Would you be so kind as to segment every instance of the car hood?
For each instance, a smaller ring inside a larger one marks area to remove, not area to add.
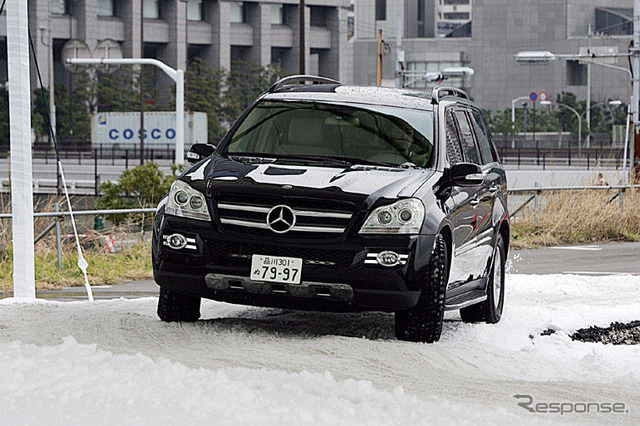
[[[248,164],[215,155],[200,162],[182,175],[182,179],[194,186],[207,186],[211,189],[217,186],[225,186],[231,183],[235,185],[267,185],[271,187],[278,186],[290,186],[295,188],[321,190],[325,189],[338,190],[344,193],[386,198],[407,197],[412,196],[424,181],[433,174],[433,170],[359,165],[348,167],[331,167],[310,165]]]

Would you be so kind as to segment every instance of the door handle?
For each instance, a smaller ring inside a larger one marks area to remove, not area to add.
[[[470,204],[474,207],[478,206],[480,204],[480,200],[478,198],[474,197],[475,198],[471,199]]]
[[[489,191],[491,194],[495,194],[499,190],[499,186],[494,184],[495,185],[492,185],[489,189]]]

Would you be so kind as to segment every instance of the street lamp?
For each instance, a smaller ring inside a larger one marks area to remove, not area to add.
[[[590,109],[598,105],[596,104],[587,109],[585,109],[582,113],[578,113],[578,111],[566,104],[558,102],[555,102],[556,105],[563,107],[573,112],[577,116],[578,120],[578,138],[579,148],[581,148],[581,142],[582,116]],[[607,103],[612,106],[618,106],[622,105],[622,101],[618,100],[612,100]],[[555,104],[551,101],[541,101],[540,104],[545,106]]]
[[[523,100],[529,99],[529,96],[522,96],[516,98],[512,100],[512,112],[511,116],[512,126],[512,149],[515,149],[515,106],[518,101]]]
[[[632,53],[624,53],[596,54],[592,53],[586,54],[556,54],[549,51],[522,51],[514,55],[514,60],[523,65],[545,65],[557,60],[579,60],[588,64],[600,66],[611,69],[625,72],[629,75],[630,81],[633,82],[633,74],[629,69],[622,67],[595,61],[595,59],[604,58],[615,58],[632,56]],[[587,125],[590,131],[590,116],[589,114],[591,102],[591,89],[589,80],[587,91]]]
[[[578,139],[579,147],[581,147],[581,143],[582,123],[582,119],[581,114],[578,113],[578,111],[568,105],[562,103],[556,102],[557,106],[563,107],[569,110],[575,114],[578,119]],[[543,105],[551,105],[554,103],[550,101],[541,101],[540,104]]]
[[[450,78],[454,78],[458,77],[460,78],[473,76],[475,72],[472,68],[468,67],[449,67],[445,68],[438,72],[428,72],[419,77],[413,79],[408,82],[401,83],[403,88],[417,82],[421,81],[425,81],[431,83],[435,82],[439,82]]]

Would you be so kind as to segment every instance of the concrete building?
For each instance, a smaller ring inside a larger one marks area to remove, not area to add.
[[[577,61],[555,61],[548,65],[524,66],[515,62],[512,56],[521,51],[542,50],[562,54],[611,51],[626,53],[632,38],[632,0],[358,0],[355,4],[354,78],[355,84],[376,84],[377,29],[383,29],[383,38],[388,45],[383,61],[383,85],[395,86],[397,22],[401,22],[399,32],[404,53],[404,68],[411,78],[416,78],[428,71],[437,71],[448,66],[469,66],[475,70],[473,77],[446,82],[464,88],[484,107],[494,110],[510,108],[513,99],[535,92],[546,92],[551,100],[562,91],[574,92],[581,101],[587,98],[588,66]],[[593,100],[619,99],[628,103],[632,94],[629,73],[591,65],[591,96]],[[460,8],[459,13],[469,14],[469,21],[460,25],[444,37],[438,31],[438,24],[444,18],[447,8],[455,6]],[[628,68],[627,57],[608,60],[608,64]],[[426,83],[418,81],[413,87],[427,87]]]
[[[300,33],[299,28],[299,0],[253,0],[241,1],[219,0],[29,0],[29,28],[34,37],[35,48],[42,71],[44,85],[48,87],[51,76],[46,64],[52,60],[55,83],[67,83],[68,75],[61,62],[62,48],[69,40],[80,39],[87,43],[89,49],[94,50],[100,41],[111,38],[120,44],[124,57],[146,57],[159,59],[172,67],[185,69],[189,60],[198,56],[213,64],[229,69],[234,60],[252,60],[264,65],[273,63],[281,66],[286,74],[296,74],[299,70]],[[305,11],[305,66],[307,73],[318,73],[332,78],[345,79],[351,75],[350,64],[342,58],[341,53],[347,43],[347,11],[350,6],[349,0],[307,0]],[[6,81],[6,12],[0,18],[0,82]],[[140,24],[143,18],[144,43],[141,43]],[[38,87],[33,73],[32,87]]]

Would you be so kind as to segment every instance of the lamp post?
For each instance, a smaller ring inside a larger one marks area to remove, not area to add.
[[[526,100],[530,98],[527,96],[521,96],[512,100],[512,109],[511,118],[512,126],[511,124],[512,130],[512,149],[515,149],[515,106],[517,102],[521,100]]]
[[[176,84],[176,140],[175,163],[179,165],[184,164],[184,72],[180,69],[174,69],[159,60],[147,58],[125,58],[111,59],[107,58],[97,59],[89,59],[73,58],[66,61],[71,64],[103,65],[153,65],[159,68],[167,74]]]
[[[589,110],[597,106],[597,104],[592,105],[592,106],[581,113],[578,113],[578,111],[566,104],[558,102],[546,101],[541,101],[540,104],[543,105],[550,105],[555,104],[561,107],[568,109],[576,115],[578,119],[578,136],[579,148],[581,148],[581,142],[582,116]],[[607,103],[612,106],[620,106],[623,102],[619,100],[612,100]]]
[[[562,103],[556,102],[555,103],[555,104],[559,106],[559,107],[563,107],[571,111],[571,112],[575,114],[578,120],[578,139],[579,147],[581,144],[582,122],[582,118],[578,111],[568,105]],[[540,104],[543,105],[551,105],[555,102],[547,101],[541,101]]]
[[[634,134],[640,130],[640,111],[636,103],[640,98],[640,73],[636,72],[635,76],[629,69],[617,66],[594,61],[594,59],[605,58],[632,57],[633,61],[634,69],[640,69],[640,19],[637,18],[640,13],[640,0],[634,0],[634,46],[630,48],[630,53],[595,54],[593,53],[587,54],[555,54],[549,51],[525,51],[519,52],[514,56],[514,60],[518,63],[528,65],[547,64],[557,60],[580,60],[590,64],[625,72],[629,75],[630,82],[632,83],[632,93],[631,100],[634,129]],[[635,142],[631,146],[631,153],[632,171],[635,159]]]
[[[454,78],[458,77],[460,78],[473,76],[475,72],[473,68],[467,67],[449,67],[445,68],[438,72],[428,72],[422,75],[407,82],[402,83],[401,87],[405,87],[417,82],[421,81],[425,81],[431,83],[436,82],[440,82],[446,80],[450,78]]]

